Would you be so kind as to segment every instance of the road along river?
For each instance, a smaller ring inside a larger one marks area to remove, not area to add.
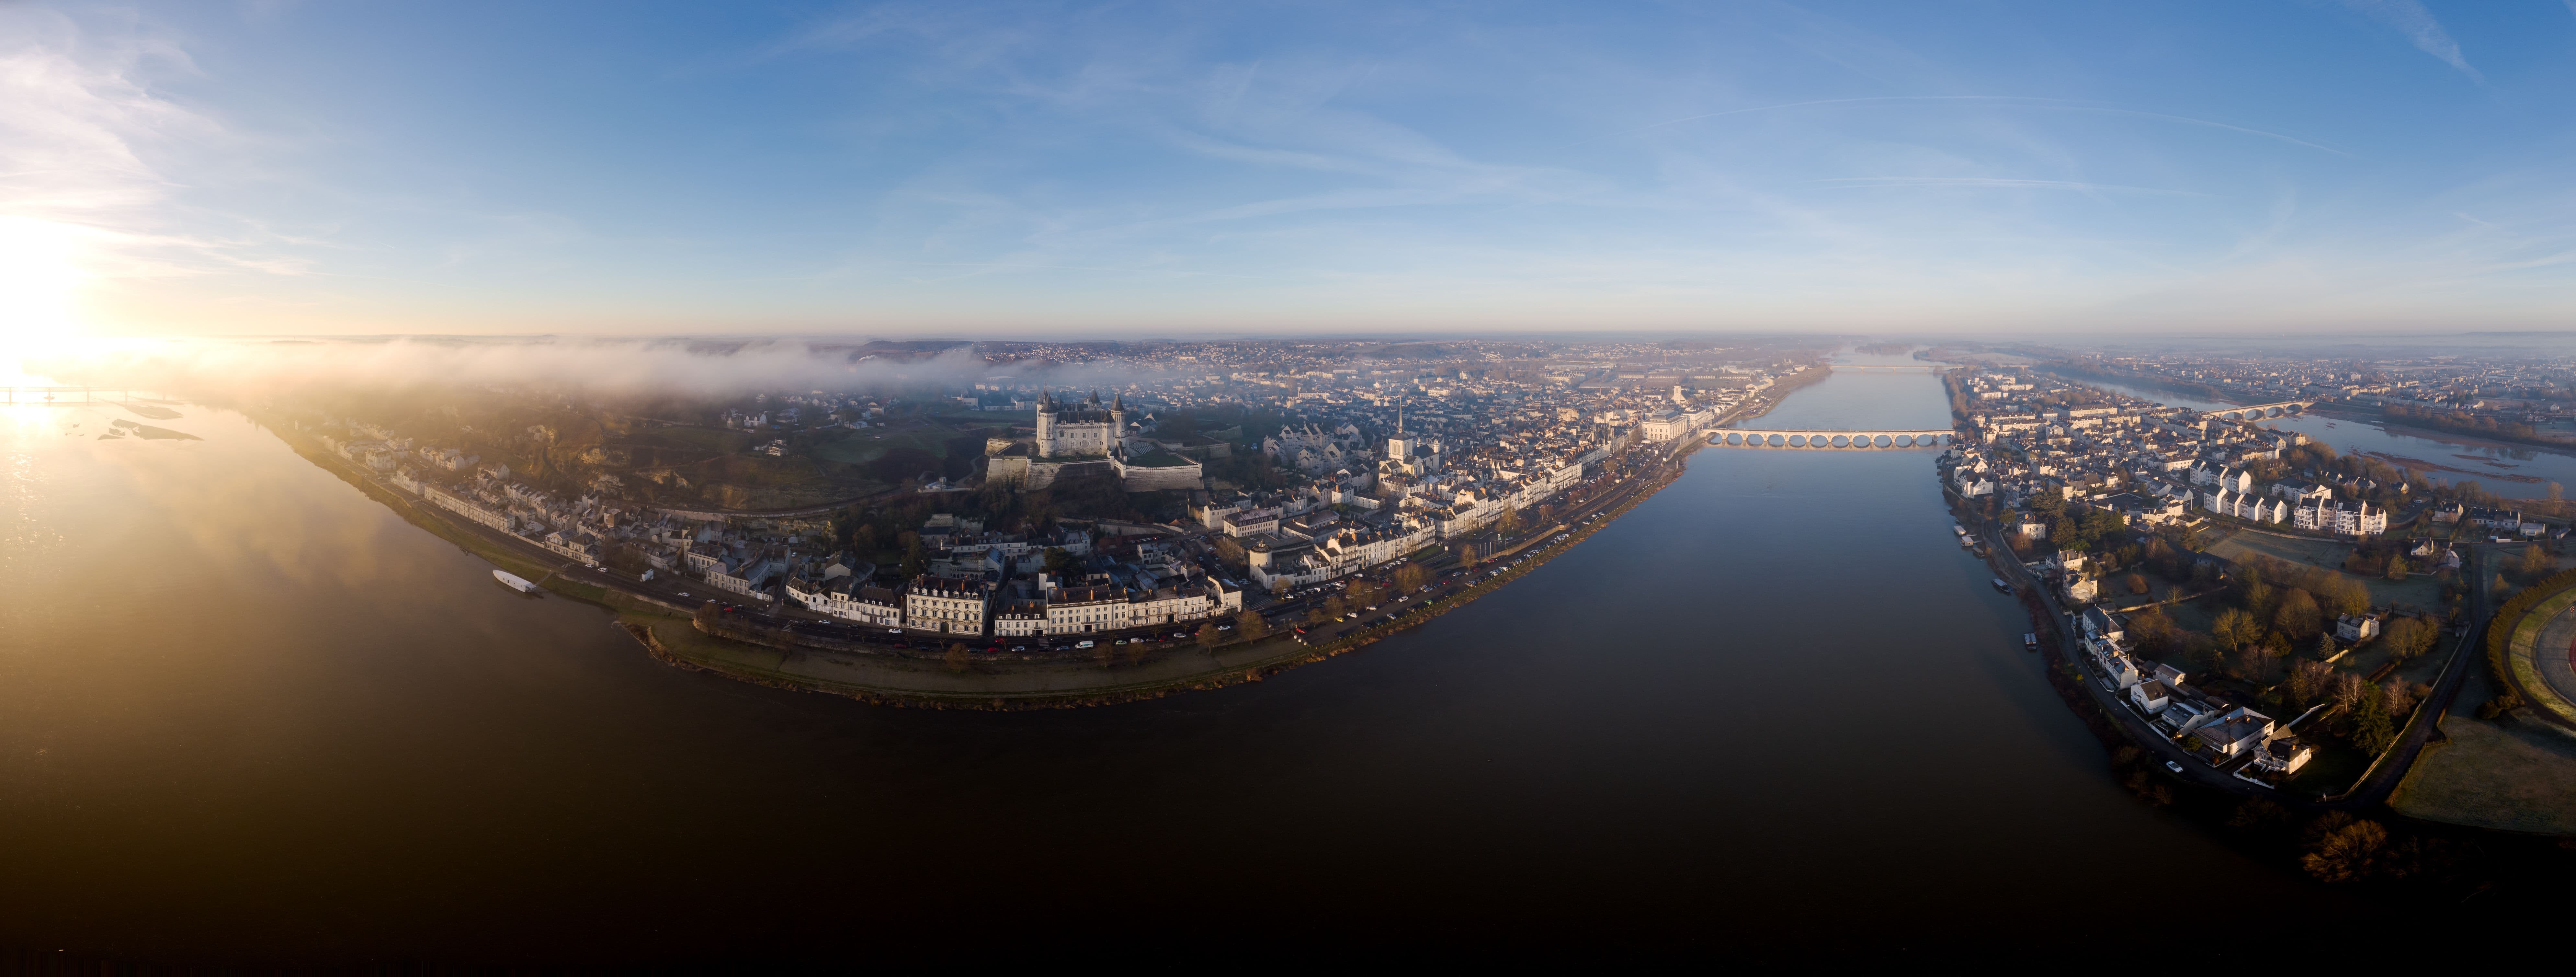
[[[1004,713],[899,710],[752,686],[654,663],[596,607],[504,589],[482,562],[404,522],[234,413],[187,406],[161,424],[204,440],[95,440],[115,409],[18,408],[0,430],[0,808],[0,945],[127,958],[297,960],[984,959],[995,953],[1228,953],[1227,959],[1460,946],[1492,953],[2078,948],[2117,953],[2196,893],[2261,910],[2249,941],[2288,931],[2320,946],[2383,929],[2397,911],[2239,853],[2223,834],[2137,803],[2019,645],[2023,613],[1954,542],[1928,451],[1700,451],[1666,490],[1504,592],[1333,662],[1230,689],[1105,709]],[[1844,373],[1790,396],[1761,425],[1941,427],[1947,412],[1936,376]],[[2230,933],[2186,925],[2199,950]]]

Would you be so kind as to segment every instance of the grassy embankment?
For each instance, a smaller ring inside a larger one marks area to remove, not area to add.
[[[2439,725],[2440,734],[2391,796],[2389,806],[2400,813],[2429,821],[2535,834],[2576,835],[2576,734],[2543,718],[2521,713],[2544,708],[2563,716],[2576,715],[2576,706],[2557,696],[2535,671],[2544,633],[2576,602],[2576,581],[2561,573],[2508,600],[2490,624],[2487,661],[2473,672]],[[2482,719],[2479,708],[2508,690],[2526,697],[2527,707]]]

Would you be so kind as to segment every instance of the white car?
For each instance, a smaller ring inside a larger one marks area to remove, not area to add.
[[[2170,771],[2176,774],[2180,774],[2184,772],[2184,767],[2177,762],[2172,761],[2168,761],[2164,764]]]

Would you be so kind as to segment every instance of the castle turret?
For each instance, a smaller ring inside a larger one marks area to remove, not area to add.
[[[1035,455],[1042,458],[1054,453],[1053,433],[1055,406],[1050,393],[1042,387],[1041,396],[1036,415],[1036,429],[1033,446]]]

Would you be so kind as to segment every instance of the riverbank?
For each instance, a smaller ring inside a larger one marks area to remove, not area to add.
[[[639,590],[598,569],[581,567],[523,541],[498,539],[485,527],[465,525],[409,497],[289,428],[266,424],[297,455],[340,478],[412,524],[495,566],[535,582],[547,591],[601,607],[614,615],[613,622],[660,662],[761,685],[843,696],[876,704],[939,709],[1022,710],[1117,704],[1242,684],[1364,647],[1481,598],[1566,550],[1670,483],[1680,459],[1698,446],[1695,441],[1664,458],[1655,472],[1603,496],[1563,543],[1540,543],[1538,558],[1489,581],[1462,583],[1458,590],[1417,606],[1414,611],[1312,646],[1292,630],[1211,647],[1169,641],[1048,653],[970,654],[961,668],[931,649],[917,656],[900,649],[796,633],[793,621],[774,628],[737,618],[701,619],[695,609]],[[1521,552],[1548,537],[1539,534],[1500,555]],[[1760,401],[1766,409],[1789,391],[1775,388]],[[1568,521],[1585,517],[1585,508],[1567,514]]]

